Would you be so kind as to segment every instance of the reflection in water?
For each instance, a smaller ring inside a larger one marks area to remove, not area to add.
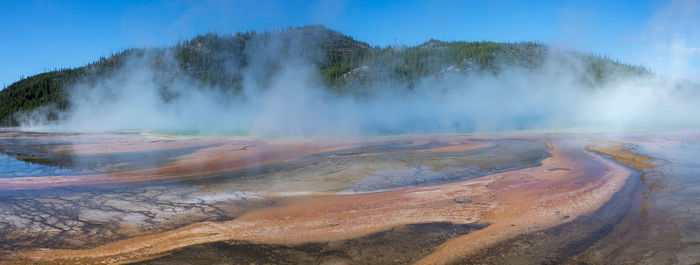
[[[28,177],[32,177],[52,175],[60,176],[63,175],[71,175],[80,174],[81,170],[76,170],[72,168],[67,168],[42,164],[33,162],[23,161],[9,155],[0,152],[0,178]]]
[[[450,149],[439,152],[429,152],[433,150],[451,145],[445,142],[432,141],[425,144],[414,144],[410,142],[379,144],[311,155],[292,160],[275,163],[229,172],[200,176],[195,180],[189,180],[186,184],[209,190],[231,190],[251,192],[306,193],[316,192],[362,193],[444,183],[468,179],[501,172],[540,165],[540,161],[548,156],[545,144],[529,141],[505,140],[484,141],[485,146],[468,150]]]
[[[700,202],[700,163],[700,144],[693,140],[679,143],[680,144],[657,146],[651,146],[642,150],[669,162],[665,165],[661,166],[647,173],[645,183],[649,190],[645,192],[648,209],[659,210],[663,211],[663,221],[671,222],[673,226],[663,226],[665,230],[659,231],[648,230],[649,237],[660,237],[656,234],[671,236],[678,236],[673,245],[668,246],[667,252],[673,256],[679,264],[691,264],[700,261]]]
[[[50,176],[77,175],[118,172],[151,168],[163,166],[181,156],[210,146],[200,146],[147,151],[130,151],[84,154],[72,152],[74,147],[81,145],[89,145],[95,143],[67,142],[38,142],[31,139],[8,139],[0,142],[0,154],[13,160],[25,162],[25,167],[32,171],[36,169],[44,169],[36,174],[27,176]],[[28,171],[19,165],[21,163],[9,162],[8,158],[8,166],[17,167],[17,172]]]
[[[660,136],[631,137],[624,139],[631,143],[634,152],[648,155],[657,159],[648,166],[638,167],[637,189],[629,195],[633,200],[625,215],[612,230],[606,231],[605,236],[575,258],[576,262],[596,264],[696,264],[700,259],[700,209],[697,202],[700,201],[700,164],[697,159],[700,155],[700,146],[692,138],[680,141],[689,136],[677,135],[671,141],[665,136]]]

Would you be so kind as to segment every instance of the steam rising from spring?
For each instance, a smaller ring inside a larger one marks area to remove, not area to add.
[[[335,93],[321,82],[317,68],[307,57],[289,56],[288,47],[269,41],[254,41],[245,49],[251,64],[243,69],[231,62],[232,71],[242,72],[242,90],[234,92],[220,87],[203,85],[183,72],[170,52],[159,50],[128,58],[125,64],[107,78],[81,82],[70,89],[71,108],[61,114],[58,124],[36,121],[36,113],[25,118],[25,126],[54,130],[77,131],[141,131],[162,133],[211,134],[233,134],[272,137],[358,136],[390,134],[437,133],[462,133],[492,131],[537,130],[617,131],[624,130],[672,130],[697,128],[700,124],[700,117],[694,114],[700,104],[696,86],[655,75],[620,75],[600,86],[592,86],[581,80],[588,75],[584,61],[573,53],[550,48],[542,65],[535,68],[507,67],[497,74],[478,71],[465,74],[450,74],[447,67],[441,74],[425,77],[409,88],[396,82],[384,82],[372,85],[369,93],[361,96]],[[269,77],[262,69],[271,60],[276,60],[282,66]],[[373,71],[372,66],[364,66],[364,70]],[[152,62],[158,57],[158,68]]]

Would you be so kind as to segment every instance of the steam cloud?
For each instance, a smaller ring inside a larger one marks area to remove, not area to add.
[[[496,75],[486,74],[459,75],[425,78],[413,89],[380,86],[374,95],[359,97],[334,94],[318,82],[316,69],[309,64],[298,61],[289,62],[264,85],[256,81],[254,68],[247,70],[241,95],[233,95],[215,87],[201,87],[193,80],[181,77],[168,86],[175,96],[166,101],[161,94],[160,74],[151,68],[147,57],[130,59],[125,66],[111,77],[93,84],[84,83],[73,87],[70,96],[72,107],[62,118],[61,122],[44,128],[55,130],[82,131],[111,131],[128,130],[167,133],[225,134],[240,134],[270,137],[349,136],[385,134],[438,133],[525,130],[618,130],[683,129],[700,125],[700,117],[695,115],[700,99],[693,91],[677,88],[678,84],[667,78],[649,76],[631,79],[617,79],[604,86],[592,89],[581,82],[583,63],[563,53],[552,52],[544,65],[536,69],[508,69]],[[173,69],[175,75],[185,76]]]
[[[111,131],[128,130],[167,133],[236,134],[270,137],[357,136],[382,134],[449,133],[526,130],[628,131],[699,129],[700,116],[696,115],[700,101],[697,86],[683,80],[697,81],[687,75],[675,76],[649,75],[632,78],[616,78],[602,86],[591,88],[580,81],[585,73],[584,63],[570,53],[550,49],[544,64],[536,69],[508,68],[496,75],[488,74],[444,75],[424,78],[412,89],[379,84],[374,87],[371,95],[362,97],[334,94],[320,82],[316,68],[306,60],[275,54],[286,48],[268,44],[247,47],[252,62],[243,72],[243,90],[235,95],[216,87],[204,87],[181,72],[172,56],[163,56],[167,71],[155,70],[148,55],[129,59],[125,65],[110,77],[96,82],[81,82],[70,90],[71,110],[61,114],[60,123],[54,124],[38,121],[36,113],[27,116],[25,126],[50,130],[83,131]],[[664,52],[681,51],[681,59],[698,57],[697,47],[687,47],[687,41],[697,38],[695,32],[687,33],[662,46]],[[260,76],[259,68],[265,61],[284,58],[283,67],[272,76]],[[163,75],[174,75],[167,88],[174,96],[166,100],[162,95]],[[685,73],[697,66],[675,60],[673,66],[676,73]],[[655,20],[664,22],[662,10]],[[669,54],[668,58],[676,58],[678,54]],[[678,40],[685,45],[679,48]],[[678,8],[676,3],[668,8]]]

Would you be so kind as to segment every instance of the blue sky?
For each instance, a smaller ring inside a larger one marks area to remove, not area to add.
[[[535,41],[582,51],[606,55],[631,63],[645,65],[663,72],[672,64],[679,64],[682,71],[696,71],[699,48],[697,35],[700,25],[698,0],[668,1],[645,0],[631,1],[368,1],[317,0],[307,1],[24,1],[0,0],[0,73],[0,88],[8,85],[20,78],[56,68],[80,66],[126,48],[139,47],[167,46],[200,33],[213,32],[226,33],[250,30],[263,31],[308,24],[322,24],[374,45],[416,45],[431,38],[450,40]],[[686,54],[680,63],[654,54],[651,50],[660,51],[670,47]]]

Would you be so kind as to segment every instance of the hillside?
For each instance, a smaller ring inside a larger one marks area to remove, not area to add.
[[[533,68],[541,66],[550,47],[532,42],[511,43],[448,41],[430,40],[418,46],[408,47],[404,46],[372,47],[368,44],[322,26],[306,26],[278,31],[261,33],[249,32],[224,35],[208,34],[200,35],[169,48],[129,49],[85,66],[72,69],[62,69],[31,76],[18,81],[0,91],[0,125],[17,125],[14,113],[30,111],[43,106],[54,106],[57,112],[71,107],[66,92],[69,87],[77,82],[96,82],[123,67],[128,59],[136,57],[148,60],[151,68],[159,70],[163,89],[163,96],[167,97],[168,85],[173,79],[190,78],[206,86],[217,87],[234,95],[242,89],[244,73],[254,71],[254,77],[262,81],[281,69],[289,61],[299,60],[307,62],[319,71],[318,81],[334,92],[340,94],[363,94],[379,83],[412,88],[416,82],[423,78],[457,74],[489,73],[497,74],[505,69],[514,67]],[[580,78],[592,88],[621,73],[636,75],[647,73],[644,68],[622,64],[609,59],[591,55],[569,52],[573,56],[584,62],[585,75]],[[49,119],[56,119],[55,112],[48,112]],[[167,62],[174,57],[174,63]]]

